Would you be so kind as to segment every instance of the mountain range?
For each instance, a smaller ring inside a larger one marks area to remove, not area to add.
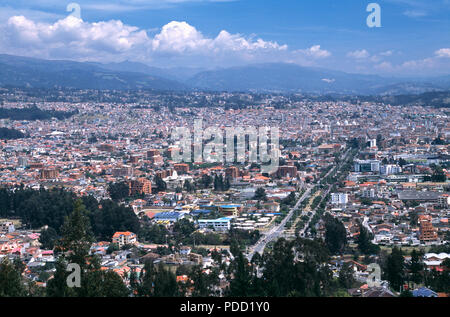
[[[295,64],[281,63],[254,64],[245,66],[216,69],[206,69],[183,67],[163,68],[153,67],[142,63],[127,61],[119,63],[106,63],[80,62],[60,60],[48,60],[8,55],[0,55],[0,86],[47,88],[101,89],[120,90],[128,89],[181,90],[197,90],[255,92],[301,93],[324,94],[373,95],[387,95],[418,94],[426,92],[450,90],[450,75],[432,78],[405,78],[383,77],[375,75],[355,74],[313,67],[303,67]]]

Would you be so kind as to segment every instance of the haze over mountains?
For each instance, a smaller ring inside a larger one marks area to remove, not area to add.
[[[352,74],[338,71],[280,63],[262,64],[211,70],[185,67],[181,68],[163,68],[153,67],[140,63],[127,61],[120,63],[103,64],[90,62],[56,61],[6,55],[0,55],[0,86],[47,88],[60,87],[80,89],[144,89],[167,90],[192,90],[196,89],[222,91],[284,92],[294,92],[324,94],[377,95],[417,94],[432,91],[450,90],[450,76],[421,79],[408,78],[408,79],[382,77],[374,75]]]

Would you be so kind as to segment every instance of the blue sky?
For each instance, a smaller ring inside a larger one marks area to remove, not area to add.
[[[134,60],[157,66],[221,67],[264,62],[293,62],[301,65],[322,67],[354,72],[417,77],[450,73],[450,0],[383,0],[376,1],[354,0],[206,0],[75,0],[81,7],[81,20],[67,15],[66,6],[72,1],[50,0],[3,0],[0,5],[0,19],[1,37],[0,52],[53,59],[91,60],[107,62],[118,62],[122,60]],[[381,28],[369,28],[366,23],[367,16],[366,7],[370,2],[377,2],[381,7]]]

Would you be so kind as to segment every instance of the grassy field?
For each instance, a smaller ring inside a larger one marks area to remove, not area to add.
[[[418,252],[419,250],[423,250],[428,253],[431,247],[432,246],[414,246],[416,247],[408,246],[398,246],[396,247],[400,247],[403,252],[404,255],[410,255],[410,254],[415,248]],[[391,253],[394,246],[380,246],[380,247],[382,251],[386,251],[389,255]],[[357,248],[357,245],[352,243],[348,245],[353,248]]]
[[[408,246],[402,246],[400,247],[403,252],[404,255],[410,255],[413,250],[415,249],[416,251],[423,250],[427,253],[430,249],[432,247],[428,246],[414,246],[416,247]],[[389,253],[391,253],[393,247],[389,246],[380,246],[382,250],[386,251]]]

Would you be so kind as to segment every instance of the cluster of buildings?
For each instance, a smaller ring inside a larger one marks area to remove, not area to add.
[[[167,106],[167,96],[140,97],[137,101],[107,102],[85,101],[81,94],[76,101],[35,102],[40,109],[64,111],[78,109],[79,113],[65,120],[25,121],[0,120],[3,126],[22,131],[28,137],[14,140],[0,140],[0,186],[22,185],[32,188],[63,187],[80,195],[91,195],[98,199],[110,199],[109,184],[125,183],[128,197],[122,202],[131,207],[138,218],[170,228],[181,219],[193,220],[198,230],[225,233],[232,228],[264,231],[274,225],[276,218],[288,211],[282,202],[292,193],[300,192],[306,184],[316,184],[329,170],[343,159],[343,154],[350,148],[360,148],[343,183],[334,187],[326,210],[344,222],[350,240],[358,236],[360,222],[373,234],[373,244],[427,246],[447,243],[449,226],[449,145],[450,128],[447,114],[444,109],[415,106],[397,107],[386,104],[312,101],[298,96],[194,93],[180,100],[187,103],[173,107]],[[203,119],[203,127],[213,127],[223,130],[236,127],[278,127],[280,131],[279,166],[275,173],[262,173],[261,164],[252,162],[243,163],[174,162],[171,153],[181,145],[171,137],[176,128],[185,127],[193,131],[195,119]],[[110,241],[93,244],[92,252],[102,255],[105,267],[123,272],[143,263],[131,251],[123,250],[107,253],[109,244],[137,246],[156,259],[170,263],[209,263],[207,258],[201,259],[185,250],[163,258],[156,253],[151,241],[140,241],[134,232],[117,232]],[[52,252],[38,249],[39,232],[17,231],[11,223],[6,222],[1,225],[2,234],[0,242],[2,255],[13,253],[41,264],[52,260]],[[246,107],[227,107],[227,101],[240,99]],[[24,107],[23,102],[6,101],[3,107]],[[200,100],[207,102],[209,107],[192,108]],[[317,222],[317,231],[323,233],[323,222]],[[254,198],[262,187],[265,197]],[[223,181],[216,184],[216,177]]]

